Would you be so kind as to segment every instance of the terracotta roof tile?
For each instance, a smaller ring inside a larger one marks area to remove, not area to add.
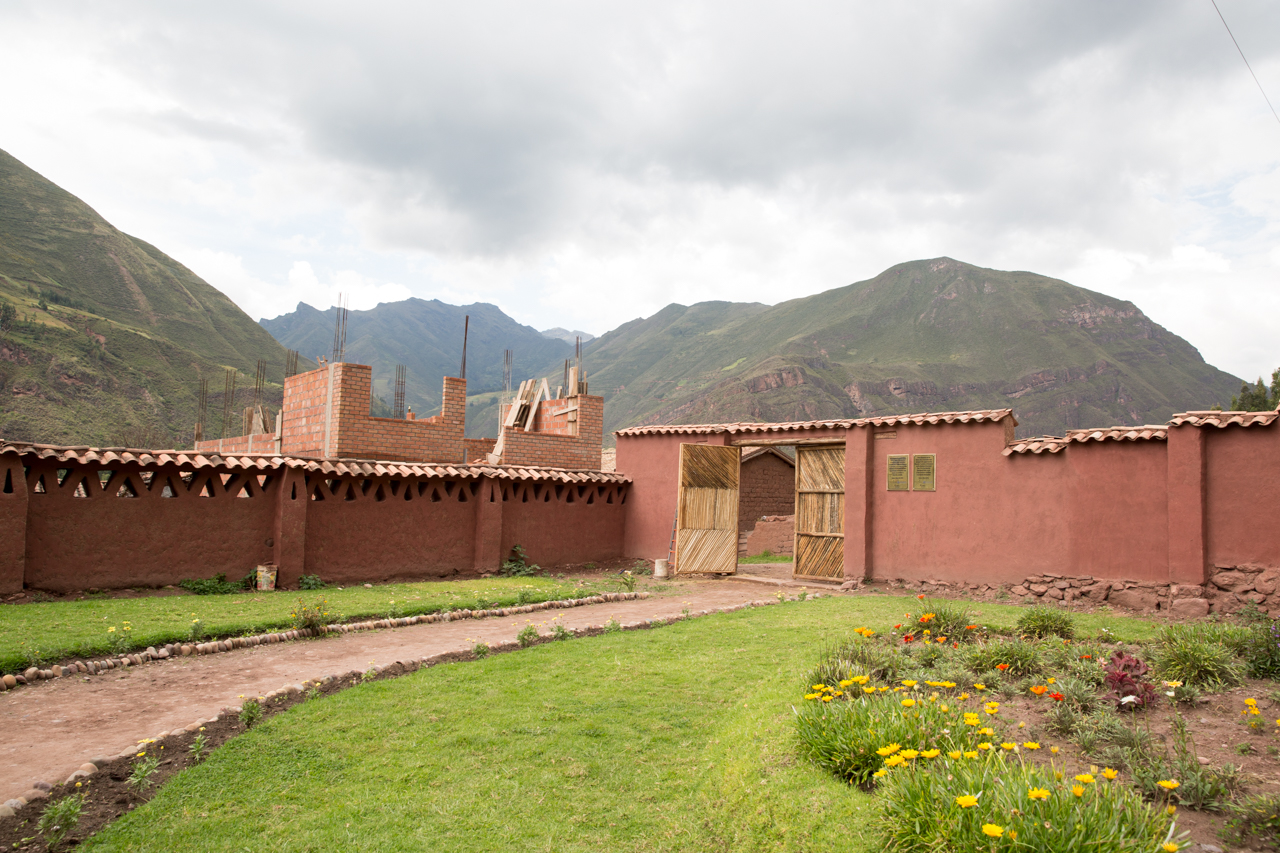
[[[849,429],[861,426],[884,426],[914,424],[963,423],[1001,420],[1012,415],[1012,409],[1003,409],[960,412],[928,413],[865,418],[818,421],[758,423],[733,423],[678,425],[657,425],[627,428],[614,432],[619,436],[631,436],[665,434],[762,434],[792,432],[803,432],[830,429]]]
[[[1173,415],[1169,422],[1169,426],[1191,425],[1224,428],[1231,425],[1248,426],[1263,426],[1272,424],[1280,414],[1280,411],[1243,412],[1239,411],[1192,411]]]
[[[1163,425],[1146,425],[1137,427],[1121,426],[1093,429],[1080,429],[1067,431],[1065,436],[1045,436],[1018,440],[1006,447],[1002,452],[1005,457],[1015,453],[1057,453],[1072,443],[1113,440],[1118,441],[1163,440],[1167,439],[1167,427]]]
[[[574,483],[630,483],[630,478],[613,472],[577,471],[529,466],[449,465],[422,463],[399,463],[375,460],[328,460],[306,457],[275,455],[239,455],[197,454],[191,451],[130,449],[120,448],[103,449],[79,446],[63,446],[4,441],[0,445],[0,455],[13,454],[58,462],[157,465],[171,464],[188,469],[216,468],[226,470],[249,469],[262,470],[287,468],[315,472],[362,476],[395,475],[421,477],[440,477],[514,479]]]

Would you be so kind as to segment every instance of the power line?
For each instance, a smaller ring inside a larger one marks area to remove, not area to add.
[[[1280,116],[1270,101],[1235,37],[1216,3],[1216,0],[1210,0],[1214,8],[1232,40],[1251,75],[1276,119],[1280,124]]]

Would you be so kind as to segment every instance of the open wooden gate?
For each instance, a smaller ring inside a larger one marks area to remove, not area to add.
[[[793,576],[797,578],[824,579],[843,579],[845,449],[842,445],[837,447],[797,447],[795,536]]]
[[[702,573],[732,574],[736,571],[738,552],[738,501],[740,453],[738,447],[681,444],[679,480],[675,573],[679,574]]]

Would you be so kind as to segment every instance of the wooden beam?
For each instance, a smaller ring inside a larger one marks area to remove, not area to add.
[[[729,446],[753,446],[766,447],[789,446],[843,446],[847,442],[843,439],[831,438],[807,439],[753,439],[745,438],[733,438],[728,441]]]

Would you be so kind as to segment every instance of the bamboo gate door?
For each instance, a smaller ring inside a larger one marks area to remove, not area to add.
[[[738,514],[740,450],[736,447],[682,444],[680,448],[679,483],[676,541],[675,574],[707,573],[732,574],[736,572],[738,553]]]
[[[797,447],[795,538],[793,577],[798,578],[821,579],[838,579],[843,577],[845,462],[845,446],[835,447]]]

